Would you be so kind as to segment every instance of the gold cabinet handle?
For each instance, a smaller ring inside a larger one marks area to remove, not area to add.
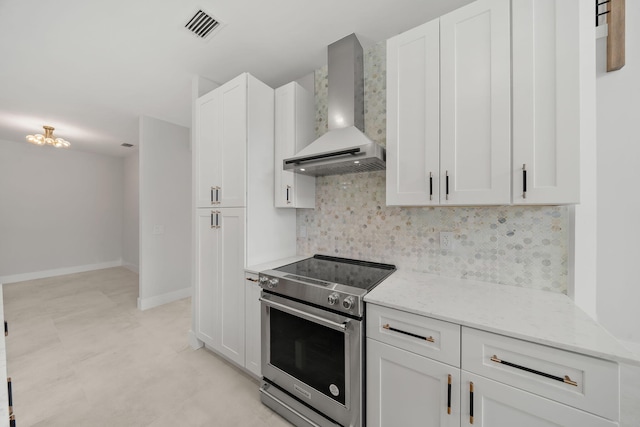
[[[474,424],[474,386],[473,382],[469,382],[470,389],[469,387],[470,397],[470,424]]]
[[[435,343],[435,339],[431,336],[427,337],[416,334],[398,329],[392,327],[388,324],[381,325],[384,329],[403,334],[416,338],[417,338],[433,343]]]
[[[522,189],[523,187],[522,195],[523,199],[526,199],[527,187],[527,173],[526,164],[523,164],[522,168],[523,184]]]
[[[448,171],[447,169],[445,176],[445,199],[448,200],[449,200],[449,176]]]
[[[499,359],[495,354],[489,359],[493,362],[497,363],[517,369],[522,370],[551,379],[568,384],[569,385],[577,387],[577,382],[572,380],[567,374],[563,377],[554,375],[519,365]]]
[[[447,412],[450,416],[451,412],[451,404],[452,384],[452,377],[449,373],[448,378],[447,397],[447,403],[448,401],[447,408]]]
[[[429,200],[433,200],[433,173],[431,172],[429,172]]]
[[[7,383],[8,391],[7,389],[8,395],[8,403],[9,415],[13,417],[13,408],[12,389],[12,380],[9,376],[7,379]]]

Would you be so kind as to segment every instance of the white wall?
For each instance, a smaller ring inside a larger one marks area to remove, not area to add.
[[[592,317],[597,319],[597,229],[598,225],[597,212],[597,153],[596,120],[597,109],[595,72],[594,67],[596,56],[594,21],[594,9],[592,0],[577,0],[579,7],[578,23],[579,21],[580,50],[574,54],[579,55],[580,77],[580,158],[575,160],[580,162],[580,204],[569,207],[570,220],[569,283],[569,296],[573,298],[576,304]]]
[[[133,271],[139,272],[139,152],[135,151],[124,159],[124,177],[123,182],[124,190],[123,229],[123,265]]]
[[[139,147],[140,169],[140,286],[138,306],[142,310],[191,295],[191,153],[189,149],[190,129],[148,117],[141,117]]]
[[[620,70],[608,73],[604,71],[606,56],[606,40],[598,40],[597,115],[598,166],[598,273],[597,308],[599,322],[621,340],[634,342],[640,351],[640,311],[637,306],[640,299],[640,277],[638,270],[640,259],[640,151],[640,1],[626,1],[626,66]]]
[[[0,141],[0,284],[112,266],[122,264],[123,160],[119,158],[77,151],[35,146],[24,142]]]

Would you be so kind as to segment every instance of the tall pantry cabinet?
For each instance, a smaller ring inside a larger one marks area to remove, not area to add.
[[[244,368],[249,364],[245,359],[246,338],[256,336],[247,332],[245,318],[256,313],[246,313],[245,307],[256,306],[245,302],[247,297],[254,298],[256,293],[247,293],[244,277],[244,267],[294,255],[295,251],[295,211],[274,208],[274,90],[246,72],[196,100],[196,136],[193,151],[195,213],[194,242],[194,330],[196,338],[213,350]]]

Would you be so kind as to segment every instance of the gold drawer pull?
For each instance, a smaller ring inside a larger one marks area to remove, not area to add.
[[[250,277],[246,277],[247,282],[248,281],[255,282],[260,282],[258,281],[260,280],[256,279]]]
[[[403,334],[413,337],[428,341],[428,342],[435,343],[435,339],[431,336],[427,337],[397,329],[392,327],[388,324],[384,324],[382,327],[387,330],[400,333]]]
[[[448,400],[447,407],[447,412],[450,416],[451,412],[451,406],[452,386],[452,375],[448,374],[447,397],[447,402]]]
[[[577,382],[571,380],[569,376],[565,374],[564,378],[529,368],[509,362],[500,359],[494,354],[490,359],[491,361],[528,372],[548,378],[571,385],[577,387]]]
[[[474,424],[474,383],[470,381],[469,385],[470,395],[470,410],[469,415],[470,413],[470,418],[469,422],[470,424]]]

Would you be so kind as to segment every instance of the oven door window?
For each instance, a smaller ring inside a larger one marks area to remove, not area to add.
[[[317,390],[332,399],[344,405],[345,401],[345,333],[341,332],[272,308],[270,312],[270,364],[276,367]]]

